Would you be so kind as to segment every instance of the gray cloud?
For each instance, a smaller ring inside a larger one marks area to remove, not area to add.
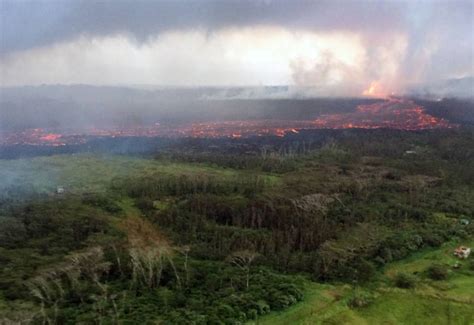
[[[0,0],[0,60],[7,63],[19,53],[63,42],[72,41],[80,37],[90,39],[124,34],[139,45],[148,43],[159,35],[169,31],[203,31],[211,35],[223,29],[265,26],[276,26],[292,31],[307,31],[324,33],[341,32],[359,33],[367,51],[368,64],[363,78],[378,78],[387,71],[384,62],[395,34],[406,35],[407,47],[404,55],[399,57],[398,77],[410,81],[431,80],[439,78],[458,77],[474,74],[474,51],[473,0],[408,1],[328,0],[240,0],[172,0],[162,1],[140,0]],[[291,63],[296,84],[307,82],[313,85],[324,74],[328,75],[337,70],[341,71],[342,64],[331,62],[326,64],[316,63],[308,71],[296,63]]]
[[[333,30],[349,30],[377,34],[380,30],[405,28],[407,3],[401,2],[340,1],[329,0],[323,1],[299,0],[286,1],[232,0],[228,1],[216,0],[191,1],[177,0],[170,1],[128,0],[76,0],[47,0],[31,1],[2,0],[0,10],[2,18],[2,45],[1,49],[4,53],[48,44],[69,39],[81,34],[100,36],[116,33],[129,33],[139,40],[144,40],[158,33],[172,29],[188,29],[200,28],[210,31],[226,27],[261,25],[276,25],[290,28],[307,29],[322,31]]]

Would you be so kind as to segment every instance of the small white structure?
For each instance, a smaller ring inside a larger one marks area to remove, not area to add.
[[[459,258],[463,259],[467,259],[469,256],[471,252],[471,249],[468,247],[462,246],[460,246],[454,250],[454,255],[458,257]]]
[[[62,186],[58,186],[56,190],[56,194],[63,194],[65,191],[64,187]]]

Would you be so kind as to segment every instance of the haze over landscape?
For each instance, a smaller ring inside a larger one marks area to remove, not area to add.
[[[0,324],[414,324],[474,324],[474,145],[474,1],[468,0],[67,0],[0,0]]]

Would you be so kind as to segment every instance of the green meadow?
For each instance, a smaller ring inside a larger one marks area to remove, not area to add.
[[[452,255],[454,248],[461,244],[472,247],[474,241],[449,242],[438,249],[431,249],[416,253],[405,259],[387,265],[375,282],[365,286],[353,286],[346,284],[321,284],[307,281],[306,286],[304,301],[282,312],[268,315],[251,324],[352,324],[368,325],[373,324],[388,324],[392,325],[401,324],[413,325],[434,324],[450,324],[469,325],[474,324],[474,270],[471,266],[473,262],[472,256],[466,260],[461,260]],[[435,281],[427,278],[424,273],[432,263],[442,263],[448,267],[448,279],[441,281]],[[412,273],[418,279],[415,288],[411,289],[394,288],[393,279],[398,272]],[[347,301],[358,292],[368,293],[372,300],[368,306],[357,308],[350,308]],[[461,264],[459,268],[452,267],[457,263]]]
[[[38,193],[47,193],[54,192],[58,186],[63,186],[69,192],[77,193],[82,192],[104,192],[108,187],[113,179],[120,177],[131,177],[130,178],[151,176],[157,174],[181,176],[182,175],[204,175],[226,180],[250,174],[246,171],[238,171],[228,168],[223,168],[206,164],[174,162],[146,158],[117,155],[85,154],[74,154],[72,155],[57,155],[24,159],[6,160],[0,160],[0,190],[12,186]],[[271,184],[275,184],[279,181],[278,177],[270,175],[264,175],[266,181]]]

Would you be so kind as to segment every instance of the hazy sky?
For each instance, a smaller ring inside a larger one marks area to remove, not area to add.
[[[221,86],[238,85],[279,85],[284,84],[318,87],[330,94],[346,95],[359,94],[371,84],[381,91],[399,91],[408,83],[474,75],[474,1],[333,1],[271,1],[238,1],[228,0],[214,1],[88,0],[0,0],[0,76],[2,85],[74,83],[99,84],[144,84],[190,86],[213,85]]]

